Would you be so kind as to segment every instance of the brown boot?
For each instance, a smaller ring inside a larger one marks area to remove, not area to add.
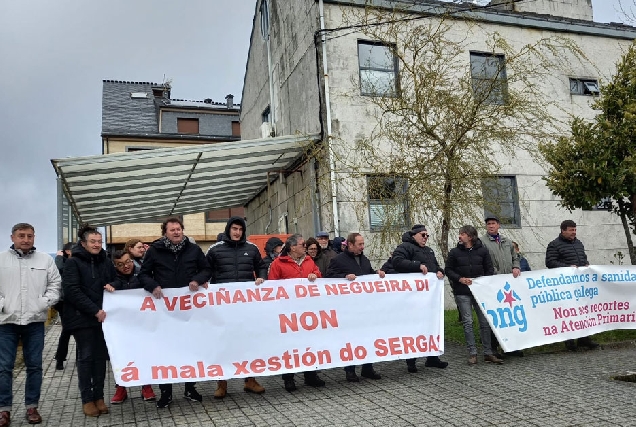
[[[106,405],[104,401],[104,399],[100,399],[94,402],[94,403],[100,414],[107,414],[109,413],[109,409]]]
[[[0,414],[0,427],[8,427],[10,424],[10,412],[8,411],[1,411]]]
[[[265,390],[253,377],[249,377],[245,382],[244,387],[244,391],[250,393],[261,394],[265,392]]]
[[[214,398],[217,399],[222,399],[226,396],[227,392],[227,381],[223,380],[221,380],[217,382],[217,388],[214,393]]]
[[[36,407],[34,407],[26,410],[26,420],[27,420],[29,424],[39,424],[42,422],[42,418],[38,412]]]
[[[98,409],[95,404],[95,402],[89,402],[84,404],[83,405],[83,411],[86,416],[94,417],[98,417],[100,415],[100,411]]]

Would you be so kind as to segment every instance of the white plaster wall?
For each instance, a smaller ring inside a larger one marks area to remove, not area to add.
[[[502,231],[519,241],[534,269],[544,268],[545,246],[558,235],[560,222],[565,219],[573,219],[579,226],[579,237],[586,246],[591,262],[601,264],[614,261],[613,254],[618,251],[627,252],[624,234],[618,218],[605,212],[593,211],[588,212],[578,211],[571,213],[557,206],[558,202],[541,180],[544,172],[541,166],[522,155],[502,170],[501,174],[516,175],[520,195],[522,224],[520,229]],[[554,62],[561,68],[539,83],[548,97],[556,101],[559,107],[549,111],[556,117],[567,120],[569,114],[590,118],[596,114],[589,106],[592,97],[570,95],[569,78],[596,78],[602,83],[610,78],[615,69],[615,64],[631,41],[605,37],[551,32],[542,30],[481,23],[478,27],[456,20],[450,35],[459,41],[466,37],[470,40],[466,52],[466,67],[469,62],[469,50],[487,50],[485,35],[496,30],[516,49],[543,38],[556,36],[567,37],[576,42],[591,63],[585,63],[571,56],[561,57]],[[352,143],[357,137],[368,134],[375,125],[375,120],[369,112],[372,106],[365,97],[359,95],[357,44],[358,39],[368,40],[362,33],[353,33],[328,41],[333,126],[338,140],[336,146],[340,156],[355,160],[356,153],[352,148]],[[365,232],[370,252],[377,244],[374,240],[377,236],[368,229],[368,209],[360,209],[359,204],[366,203],[365,183],[361,180],[347,177],[347,171],[338,169],[340,221],[343,236],[350,231]],[[340,6],[328,5],[326,16],[327,26],[333,28],[343,24]]]
[[[273,107],[276,132],[275,136],[320,133],[319,108],[319,83],[316,61],[316,53],[313,36],[319,25],[317,2],[285,1],[270,1],[270,46],[272,62],[272,76],[274,99]],[[270,103],[270,94],[267,46],[261,35],[260,0],[256,3],[256,10],[247,65],[242,101],[241,120],[242,139],[261,138],[262,113]]]
[[[313,46],[313,33],[318,27],[317,2],[273,2],[272,20],[272,51],[277,112],[276,119],[278,134],[310,133],[320,131],[320,102],[316,53]],[[625,238],[618,219],[604,211],[570,212],[558,207],[558,202],[543,183],[544,169],[521,153],[518,158],[508,163],[500,173],[516,175],[521,202],[522,228],[501,231],[519,242],[533,269],[543,268],[546,245],[559,234],[559,223],[564,219],[573,219],[579,226],[579,238],[585,243],[591,263],[604,264],[614,260],[613,255],[618,251],[626,252]],[[485,35],[496,30],[518,49],[543,37],[564,36],[576,42],[592,64],[582,62],[570,55],[558,58],[559,70],[539,83],[546,95],[557,102],[559,106],[551,111],[554,116],[566,120],[570,114],[590,118],[596,113],[589,107],[590,97],[570,95],[569,78],[595,78],[602,82],[608,80],[614,71],[616,62],[631,41],[614,38],[566,33],[555,33],[545,30],[481,23],[477,26],[455,20],[450,35],[458,40],[471,40],[464,55],[468,67],[470,50],[487,50]],[[275,181],[268,196],[265,190],[248,205],[246,214],[253,233],[265,233],[271,205],[273,219],[268,232],[278,232],[277,219],[286,212],[289,216],[290,232],[294,232],[293,217],[298,219],[297,230],[309,236],[315,227],[332,231],[331,211],[327,159],[317,158],[318,174],[307,164],[287,176],[284,184]],[[358,39],[367,39],[363,34],[342,32],[327,42],[332,121],[337,156],[355,161],[357,153],[352,148],[356,137],[367,135],[375,125],[368,98],[359,95],[357,44]],[[400,243],[401,230],[394,232],[393,241],[381,249],[377,233],[370,233],[365,179],[353,177],[336,159],[336,171],[341,236],[357,230],[365,235],[369,253],[377,267],[387,258],[390,245]],[[260,39],[260,20],[257,15],[248,61],[241,113],[243,138],[260,137],[261,113],[269,103],[269,88],[265,44]],[[341,5],[325,4],[326,26],[331,29],[342,25]],[[322,214],[318,226],[313,221],[311,179],[317,180],[320,191],[317,203]],[[435,243],[435,212],[426,212],[431,219],[427,225],[432,233],[432,245],[441,263],[442,257]],[[424,215],[415,218],[416,222],[424,221]],[[451,233],[451,243],[456,237]]]

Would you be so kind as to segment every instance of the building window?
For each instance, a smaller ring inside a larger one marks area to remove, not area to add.
[[[236,136],[240,137],[241,133],[240,126],[240,122],[238,121],[232,121],[232,136]]]
[[[238,216],[244,218],[245,213],[243,206],[238,206],[236,207],[226,208],[208,211],[206,213],[206,222],[227,222],[230,218],[234,216]]]
[[[590,96],[599,95],[600,93],[598,81],[593,79],[583,79],[569,78],[570,86],[570,93],[574,95],[586,95]]]
[[[126,152],[132,152],[145,151],[152,150],[158,148],[163,148],[161,147],[157,147],[139,146],[127,146],[126,148]]]
[[[520,210],[516,179],[516,176],[496,176],[482,180],[482,187],[484,202],[484,213],[485,217],[492,216],[499,218],[501,224],[516,227],[521,227]]]
[[[270,119],[271,111],[269,105],[262,113],[262,123],[270,123]]]
[[[368,96],[395,96],[398,92],[397,82],[398,66],[397,59],[392,51],[393,47],[381,43],[358,41],[358,48],[359,70],[360,78],[361,94]]]
[[[500,55],[485,53],[470,52],[470,65],[472,81],[473,93],[478,102],[488,104],[504,105],[506,102],[508,92],[507,87],[507,81],[504,55]]]
[[[589,209],[585,209],[583,210],[594,211],[608,211],[612,209],[612,203],[611,198],[607,197],[605,197],[600,200],[597,204],[593,206]]]
[[[199,134],[199,118],[177,118],[177,129],[178,133],[187,134]]]
[[[381,175],[369,175],[367,178],[367,184],[369,203],[370,230],[379,230],[383,228],[406,228],[409,224],[409,216],[407,196],[408,181],[401,177]]]

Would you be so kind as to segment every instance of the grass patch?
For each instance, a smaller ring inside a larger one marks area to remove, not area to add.
[[[463,326],[459,321],[459,317],[458,310],[445,310],[444,314],[445,340],[453,343],[465,344],[464,331]],[[592,339],[602,345],[611,346],[627,342],[636,342],[636,330],[627,330],[614,330],[592,335]],[[564,344],[560,342],[526,349],[523,351],[530,354],[535,353],[548,353],[565,351]],[[481,344],[479,333],[477,317],[473,310],[473,325],[476,342],[479,348]]]

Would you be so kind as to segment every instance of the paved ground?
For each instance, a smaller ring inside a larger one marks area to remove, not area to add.
[[[609,349],[583,352],[535,355],[518,358],[508,358],[503,366],[491,366],[480,362],[477,366],[467,366],[464,347],[450,344],[443,358],[451,364],[446,370],[423,367],[423,360],[419,360],[420,373],[408,374],[403,360],[377,364],[376,369],[384,375],[380,381],[364,380],[360,383],[346,383],[342,369],[332,369],[321,374],[328,384],[322,390],[302,386],[302,377],[297,377],[299,390],[292,394],[286,392],[279,377],[264,378],[261,382],[268,390],[261,397],[242,392],[242,380],[230,380],[228,397],[218,402],[212,398],[216,382],[199,383],[198,389],[204,396],[203,404],[193,403],[182,398],[182,385],[174,388],[175,399],[169,410],[157,410],[153,402],[144,402],[140,397],[140,388],[136,387],[129,391],[130,398],[121,405],[112,405],[110,414],[95,419],[85,417],[82,412],[74,360],[68,362],[64,371],[56,371],[53,357],[61,327],[54,324],[47,333],[44,354],[44,380],[40,410],[46,426],[249,426],[450,426],[621,426],[636,425],[636,384],[611,380],[610,376],[636,369],[636,348]],[[18,372],[14,385],[15,394],[12,427],[25,426],[23,398],[25,374],[23,370]],[[115,385],[109,372],[106,394],[110,397]],[[74,354],[73,339],[69,354]]]

